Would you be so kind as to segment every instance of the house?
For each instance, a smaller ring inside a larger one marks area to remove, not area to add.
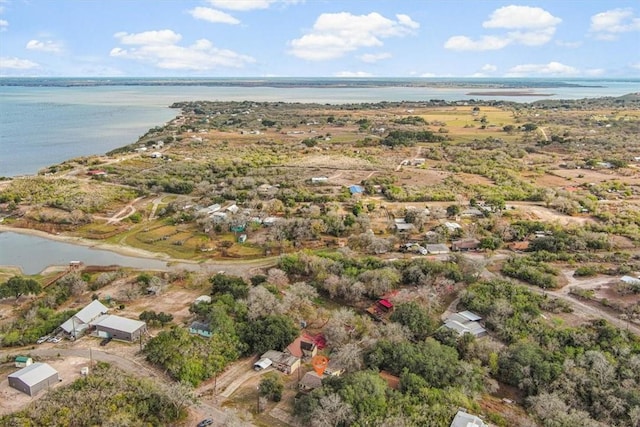
[[[97,169],[93,169],[95,170],[89,170],[87,171],[87,175],[92,176],[106,176],[107,174],[107,172],[103,170]]]
[[[309,392],[315,389],[322,387],[322,377],[315,372],[307,372],[298,383],[299,390],[302,392]]]
[[[414,228],[413,224],[408,223],[407,224],[405,219],[403,218],[396,218],[398,219],[394,219],[394,224],[396,231],[401,232],[409,232],[413,230],[414,230]]]
[[[480,245],[480,241],[476,239],[464,239],[460,240],[452,241],[452,251],[464,251],[477,250]]]
[[[483,213],[480,209],[476,208],[470,208],[461,212],[460,215],[463,217],[482,217]]]
[[[25,356],[17,356],[15,359],[15,367],[22,368],[29,366],[33,364],[33,361],[31,357]]]
[[[373,305],[366,309],[367,313],[376,320],[384,322],[389,315],[393,312],[394,308],[393,303],[386,299],[380,299]]]
[[[456,222],[445,222],[444,224],[448,231],[452,233],[462,229],[461,225]]]
[[[274,350],[270,350],[261,356],[261,359],[268,359],[272,361],[272,365],[277,369],[289,375],[296,371],[300,366],[301,361],[300,358],[293,356],[289,354]]]
[[[238,238],[238,243],[245,243],[247,239],[247,235],[245,234],[241,234]]]
[[[469,414],[465,411],[459,410],[456,414],[450,426],[451,427],[489,427],[488,424],[484,423],[481,419],[476,416]]]
[[[226,211],[230,212],[232,214],[236,214],[239,210],[240,208],[234,203],[227,207],[226,206]]]
[[[209,324],[203,322],[195,321],[193,322],[192,322],[189,328],[189,332],[193,334],[196,334],[208,338],[212,336],[212,332]]]
[[[317,346],[315,342],[307,340],[302,336],[300,336],[287,347],[286,351],[293,356],[300,358],[314,357],[317,353]]]
[[[487,335],[487,331],[482,326],[479,322],[482,318],[476,314],[470,311],[462,311],[462,312],[451,314],[445,321],[443,327],[456,331],[461,336],[467,333],[471,334],[477,338]]]
[[[362,186],[358,185],[352,185],[348,187],[351,194],[352,195],[359,195],[363,193],[364,192],[364,188]]]
[[[210,303],[211,301],[211,296],[207,295],[202,295],[200,296],[194,300],[194,304],[203,303]]]
[[[147,333],[147,327],[145,322],[126,318],[114,315],[108,315],[95,324],[96,332],[97,336],[100,337],[133,342],[141,338],[142,334]]]
[[[72,337],[76,338],[80,336],[91,326],[90,323],[108,312],[108,308],[102,304],[99,300],[94,300],[61,325],[61,328]]]
[[[263,195],[271,195],[276,193],[277,191],[277,187],[265,183],[257,187],[257,190],[258,194]]]
[[[8,376],[9,387],[10,386],[30,396],[34,396],[40,391],[58,383],[60,380],[58,372],[52,367],[45,363],[34,363]]]
[[[333,359],[329,359],[328,365],[326,367],[324,372],[324,376],[340,376],[344,372],[344,368],[338,362]]]
[[[328,181],[328,177],[324,176],[320,177],[312,177],[311,179],[311,183],[314,184],[326,183]]]
[[[528,250],[530,243],[529,241],[524,241],[520,242],[514,242],[509,245],[509,247],[512,251],[517,252],[523,252]]]
[[[425,248],[426,249],[428,254],[436,255],[437,254],[447,254],[450,252],[448,247],[444,244],[427,244],[426,243]]]
[[[262,220],[262,224],[267,227],[273,226],[279,219],[280,218],[274,217],[267,217]]]
[[[632,285],[640,285],[640,279],[638,278],[633,278],[635,277],[624,275],[626,276],[621,277],[620,281],[624,282],[625,284]]]
[[[399,390],[400,386],[400,378],[384,370],[383,370],[379,372],[379,376],[384,380],[387,382],[387,386],[392,389],[395,390]]]

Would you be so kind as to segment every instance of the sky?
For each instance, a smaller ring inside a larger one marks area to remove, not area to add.
[[[640,3],[636,0],[558,0],[536,1],[447,0],[0,0],[0,76],[69,77],[462,77],[558,77],[563,78],[640,77]]]

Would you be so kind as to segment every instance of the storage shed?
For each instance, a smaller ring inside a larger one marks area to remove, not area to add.
[[[23,368],[33,364],[33,361],[31,357],[25,356],[17,356],[15,359],[15,367]]]
[[[127,341],[135,341],[139,339],[143,333],[146,333],[147,327],[145,322],[126,318],[114,315],[107,316],[95,325],[97,334],[99,337],[106,338],[110,338]]]
[[[58,372],[52,367],[45,363],[34,363],[8,376],[8,381],[10,386],[32,397],[42,390],[47,388],[59,382],[60,380]]]

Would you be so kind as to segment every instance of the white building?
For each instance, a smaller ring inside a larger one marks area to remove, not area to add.
[[[94,300],[69,319],[62,324],[61,327],[64,331],[72,337],[76,338],[84,334],[85,331],[90,327],[92,322],[108,312],[108,308],[102,304],[99,300]]]

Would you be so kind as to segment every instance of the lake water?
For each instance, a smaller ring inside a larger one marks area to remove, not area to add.
[[[37,274],[50,265],[68,265],[70,261],[75,260],[83,261],[85,265],[116,265],[135,268],[154,270],[167,270],[167,265],[166,261],[125,256],[111,251],[91,248],[86,246],[61,242],[36,236],[10,232],[1,232],[0,237],[0,265],[20,266],[24,274]]]
[[[443,99],[449,101],[468,99],[499,100],[518,102],[531,102],[542,99],[574,99],[607,96],[617,96],[640,91],[640,79],[616,80],[571,80],[586,87],[557,87],[532,89],[538,93],[552,93],[552,96],[487,96],[469,95],[470,92],[486,91],[501,92],[492,89],[451,87],[294,87],[290,88],[270,87],[188,86],[143,86],[137,85],[68,87],[60,86],[7,86],[11,80],[0,78],[0,176],[12,176],[37,173],[42,168],[75,157],[103,153],[134,142],[150,128],[161,125],[177,115],[179,111],[168,108],[174,102],[195,100],[226,101],[273,101],[329,103],[350,103],[392,101],[424,101],[432,99]],[[531,83],[538,82],[530,78]]]
[[[612,80],[571,80],[586,87],[537,87],[533,92],[554,94],[550,96],[487,96],[469,95],[470,92],[501,92],[493,89],[454,87],[417,87],[397,86],[375,87],[274,87],[182,86],[167,84],[160,86],[125,85],[68,87],[63,85],[49,86],[17,86],[15,79],[0,78],[0,176],[12,176],[34,174],[43,168],[76,157],[103,153],[134,142],[150,128],[163,124],[177,115],[179,111],[168,108],[173,102],[198,100],[229,101],[343,103],[371,103],[385,101],[425,101],[439,99],[450,101],[470,99],[501,100],[516,102],[531,102],[542,99],[575,99],[622,95],[640,91],[640,79]],[[165,269],[165,262],[124,256],[111,252],[14,233],[0,233],[0,265],[20,265],[26,274],[38,273],[48,265],[66,265],[71,260],[82,260],[85,264],[106,265],[116,264],[138,268]],[[530,78],[529,83],[538,83]],[[455,79],[446,83],[456,83]]]

